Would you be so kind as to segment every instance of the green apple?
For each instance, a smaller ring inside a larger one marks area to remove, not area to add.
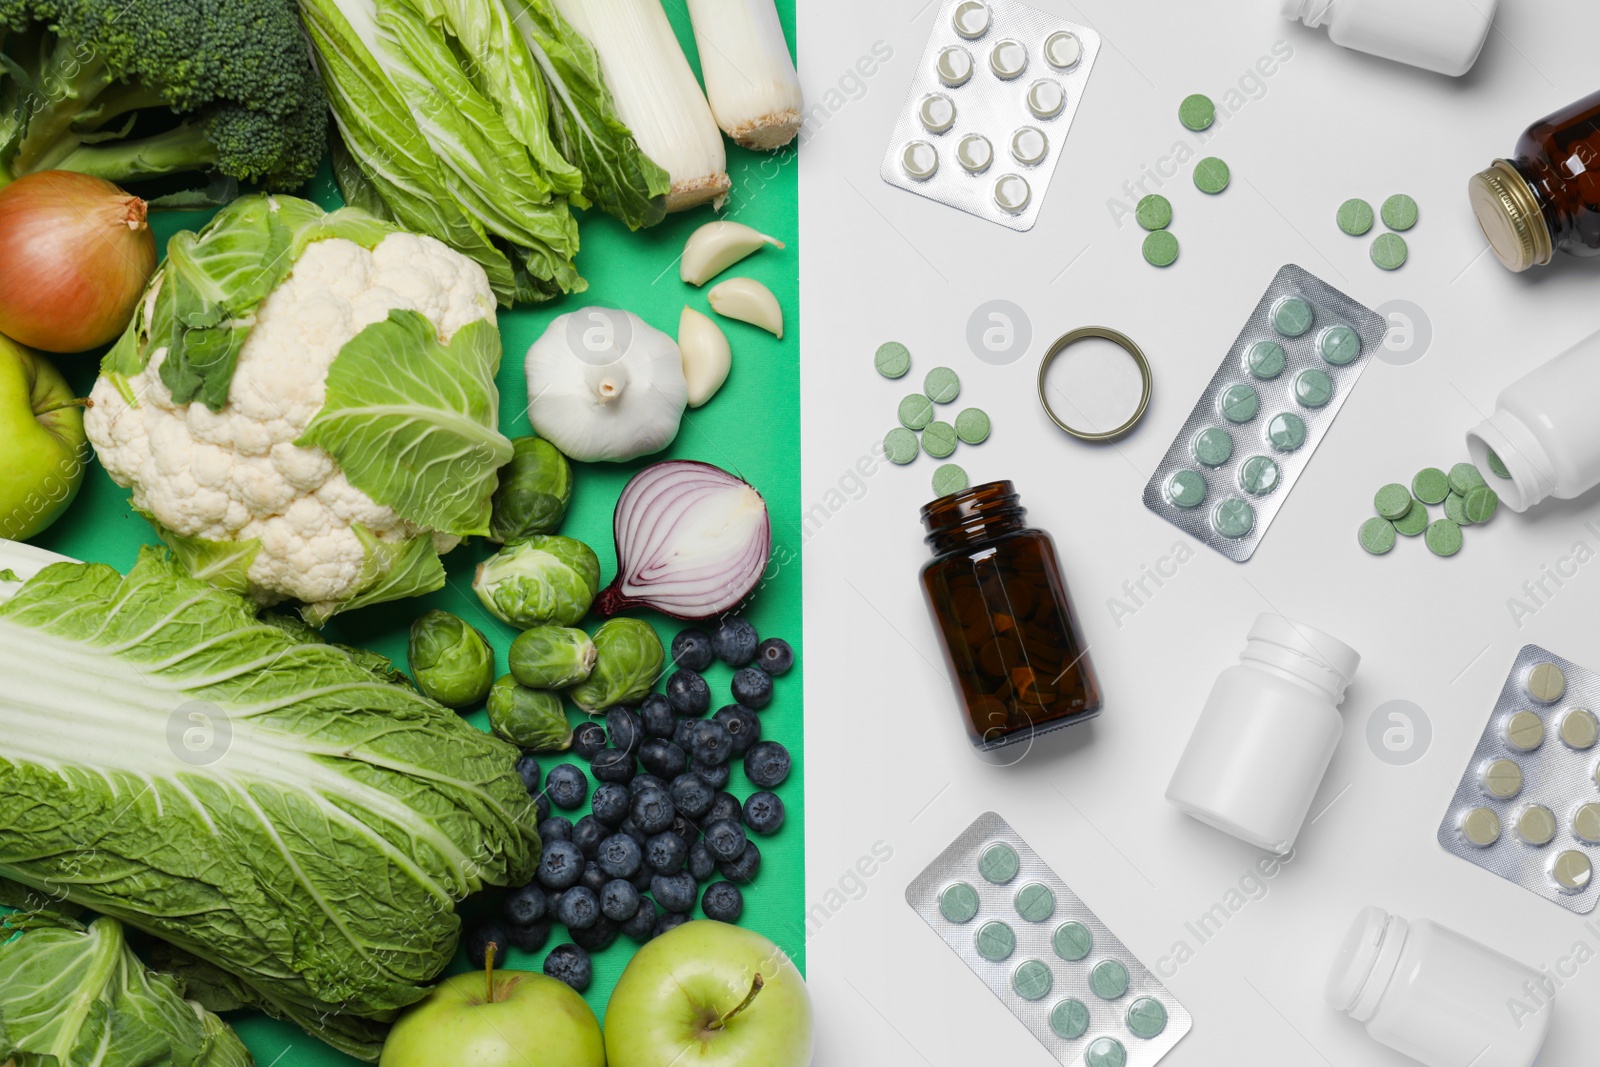
[[[526,971],[467,972],[444,980],[422,1001],[407,1011],[394,1026],[382,1049],[379,1067],[605,1067],[606,1061],[602,1031],[591,1009],[579,994],[557,979]]]
[[[21,541],[42,532],[66,509],[82,483],[88,453],[81,404],[57,369],[44,357],[0,335],[0,537]]]
[[[812,1012],[805,983],[787,955],[761,935],[737,926],[709,920],[690,921],[647,943],[631,960],[615,987],[607,1007],[605,1038],[608,1067],[806,1067],[812,1059]]]

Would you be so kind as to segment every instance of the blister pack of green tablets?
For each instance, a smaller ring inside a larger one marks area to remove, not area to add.
[[[1294,264],[1282,267],[1248,319],[1146,487],[1142,499],[1151,510],[1234,561],[1249,560],[1368,363],[1374,359],[1387,331],[1387,320]]]
[[[1102,1067],[1150,1067],[1172,1049],[1191,1029],[1191,1015],[997,813],[981,815],[906,888],[906,900],[1060,1063]]]

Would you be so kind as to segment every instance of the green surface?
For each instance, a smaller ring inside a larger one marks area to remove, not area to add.
[[[773,518],[770,574],[746,615],[763,635],[788,639],[802,661],[799,363],[799,243],[796,147],[773,153],[752,153],[727,143],[727,170],[733,181],[732,195],[721,215],[704,208],[670,216],[657,227],[635,233],[598,211],[579,212],[582,245],[577,263],[590,289],[550,304],[525,306],[499,315],[505,358],[499,373],[501,430],[511,437],[529,434],[523,355],[553,317],[591,304],[627,308],[673,337],[685,303],[710,314],[703,292],[680,282],[675,263],[690,232],[717,217],[739,221],[784,240],[788,248],[742,262],[739,271],[767,285],[779,299],[789,328],[781,342],[754,326],[723,320],[734,354],[734,369],[722,390],[707,406],[687,412],[675,443],[656,456],[622,464],[576,464],[574,501],[561,531],[594,547],[608,583],[616,570],[611,525],[613,505],[627,479],[651,462],[670,457],[699,459],[737,472],[763,492]],[[802,662],[777,681],[775,700],[760,714],[764,737],[784,742],[794,757],[794,772],[778,790],[789,816],[780,833],[760,840],[762,871],[744,891],[745,909],[740,925],[769,936],[805,970]],[[323,631],[331,639],[376,649],[403,667],[410,620],[431,607],[453,612],[483,631],[495,648],[498,674],[515,631],[487,614],[469,588],[474,568],[494,546],[470,543],[443,557],[449,584],[430,596],[380,605],[340,616]],[[154,532],[128,505],[128,496],[94,463],[74,504],[35,544],[73,557],[130,568],[140,545],[156,543]],[[248,1012],[229,1017],[261,1065],[330,1067],[356,1063],[307,1037],[298,1028]],[[611,989],[637,946],[625,937],[594,957],[594,981],[584,998],[601,1018]],[[174,232],[203,225],[209,212],[170,212],[151,215],[160,248]],[[97,370],[98,354],[56,359],[77,390],[86,394]],[[668,4],[669,17],[696,71],[699,63],[686,9]],[[544,950],[533,955],[511,950],[507,966],[537,970],[546,952],[569,939],[555,932]],[[731,670],[720,665],[707,672],[715,707],[727,702]],[[328,208],[339,202],[325,165],[309,195]],[[754,791],[737,760],[729,789],[742,799]],[[788,41],[794,41],[794,0],[777,0]],[[665,642],[680,625],[659,616],[647,615]],[[541,756],[544,771],[564,760],[584,765],[576,757]],[[486,730],[486,714],[476,709],[467,718]],[[459,951],[453,970],[466,969],[465,953]],[[480,902],[468,901],[462,912],[470,917]],[[574,724],[585,716],[568,706]]]

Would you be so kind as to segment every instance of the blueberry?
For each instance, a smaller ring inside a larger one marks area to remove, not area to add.
[[[704,671],[713,663],[714,654],[712,638],[705,631],[695,628],[688,628],[679,632],[673,639],[671,645],[671,654],[673,662],[679,667],[695,671]]]
[[[540,765],[532,754],[522,753],[515,762],[514,769],[521,779],[528,794],[538,793],[541,775]]]
[[[710,706],[710,689],[704,677],[695,670],[679,669],[670,676],[665,687],[666,697],[673,711],[679,716],[694,717],[703,715]]]
[[[758,667],[746,667],[740,669],[734,674],[730,688],[735,701],[748,708],[755,710],[763,709],[771,703],[773,692],[772,677]]]
[[[635,915],[622,923],[621,929],[624,934],[636,942],[648,941],[653,934],[659,914],[655,903],[646,897],[640,897],[640,903]]]
[[[512,946],[524,952],[538,952],[548,941],[552,923],[547,919],[542,919],[525,925],[512,924],[507,927],[507,936]]]
[[[695,719],[683,719],[678,721],[670,740],[688,754],[692,746],[695,729],[699,721]]]
[[[687,765],[687,757],[682,749],[668,740],[652,738],[642,744],[639,755],[640,762],[648,771],[669,781],[683,773]]]
[[[629,817],[619,826],[618,830],[632,839],[642,848],[650,835],[644,833]]]
[[[649,694],[640,706],[640,719],[645,734],[650,737],[670,739],[677,725],[677,719],[667,698],[660,694]]]
[[[637,775],[628,785],[630,798],[636,796],[647,788],[666,790],[668,784],[666,780],[652,773],[647,772]]]
[[[735,758],[743,756],[760,738],[761,728],[759,719],[749,708],[736,704],[724,706],[715,713],[712,720],[722,724],[728,731],[732,739],[730,755]]]
[[[625,784],[634,777],[636,770],[634,758],[631,753],[618,749],[606,749],[595,756],[591,764],[591,770],[597,780],[604,782],[613,782]]]
[[[610,833],[607,827],[591,814],[581,817],[573,827],[571,839],[580,849],[586,857],[593,858],[600,842]]]
[[[616,941],[619,931],[618,924],[601,915],[594,924],[586,929],[570,932],[575,944],[592,953],[602,951]]]
[[[687,869],[697,882],[705,882],[715,872],[716,862],[703,840],[698,840],[690,847],[687,865]]]
[[[759,834],[768,835],[775,833],[782,827],[786,816],[785,806],[780,798],[770,791],[763,790],[751,794],[746,800],[743,807],[743,821],[752,830]]]
[[[600,844],[597,854],[596,861],[601,870],[612,878],[630,878],[639,871],[642,860],[642,848],[633,838],[619,832],[608,837]]]
[[[579,993],[584,992],[592,982],[593,975],[592,962],[587,952],[573,944],[563,944],[551,950],[543,962],[543,973],[564,983]]]
[[[702,897],[702,908],[706,918],[728,923],[735,923],[741,917],[744,904],[741,890],[735,885],[725,880],[708,886]]]
[[[761,858],[760,851],[754,842],[747,842],[743,853],[734,861],[718,861],[718,870],[724,877],[741,884],[749,884],[755,877],[760,868]]]
[[[582,875],[585,861],[579,848],[569,841],[557,840],[545,846],[537,872],[537,880],[544,889],[565,890],[577,884]]]
[[[630,809],[630,819],[636,827],[647,835],[658,834],[671,826],[676,812],[671,796],[664,790],[652,788],[642,791],[633,797]]]
[[[526,925],[536,922],[545,916],[547,907],[546,894],[537,883],[531,882],[526,885],[512,890],[505,898],[502,905],[502,913],[507,922],[512,925]]]
[[[616,922],[625,922],[633,917],[640,910],[641,896],[636,887],[626,880],[619,878],[606,883],[600,893],[599,898],[602,912],[605,917]]]
[[[588,888],[580,885],[563,892],[555,917],[572,931],[587,929],[595,923],[600,916],[600,907],[598,898],[595,893]]]
[[[754,784],[762,788],[771,789],[779,785],[788,777],[791,767],[791,756],[783,745],[774,741],[761,741],[752,747],[744,758],[744,767],[747,778]]]
[[[695,725],[691,750],[692,757],[699,763],[710,766],[719,766],[726,763],[731,756],[732,737],[724,725],[713,720],[702,720]]]
[[[617,706],[608,710],[605,714],[605,727],[611,747],[633,753],[637,752],[644,735],[642,722],[637,714],[625,707]]]
[[[689,771],[698,775],[713,789],[720,790],[727,786],[731,777],[731,766],[726,762],[719,765],[706,765],[691,759],[689,766]]]
[[[496,965],[503,963],[509,944],[508,938],[504,930],[496,924],[484,924],[471,929],[466,939],[466,953],[473,968],[481,970],[485,968],[487,951],[491,944],[495,946],[495,957]]]
[[[571,741],[571,751],[586,761],[592,761],[595,756],[607,746],[607,738],[605,728],[598,722],[590,720],[582,722],[574,728]]]
[[[595,790],[591,799],[592,815],[606,825],[615,828],[627,816],[630,794],[626,786],[611,782],[602,782]]]
[[[652,936],[658,937],[682,925],[690,919],[689,915],[685,913],[669,912],[664,913],[657,919]]]
[[[579,885],[598,895],[601,889],[611,878],[601,870],[595,860],[591,859],[586,863]]]
[[[536,824],[550,817],[551,811],[551,807],[549,799],[544,792],[541,792],[534,797],[535,811],[535,818]]]
[[[691,844],[699,839],[700,833],[695,823],[681,814],[675,816],[672,826],[667,831],[679,837],[685,842],[686,846]]]
[[[670,875],[654,875],[651,880],[651,893],[657,903],[670,912],[687,913],[693,910],[698,894],[698,885],[689,873],[681,871]]]
[[[705,830],[705,842],[713,857],[719,861],[731,861],[737,859],[746,847],[747,837],[742,826],[730,818],[710,823]]]
[[[645,862],[655,874],[666,875],[676,874],[683,869],[687,860],[688,846],[679,835],[668,831],[654,835],[647,843],[645,849]]]
[[[701,820],[703,826],[707,826],[711,823],[719,820],[728,819],[737,822],[742,818],[742,808],[738,800],[731,793],[719,792],[715,794],[711,808]]]
[[[746,666],[754,659],[759,639],[755,628],[740,616],[728,615],[719,622],[712,635],[712,646],[716,657],[725,663],[736,668]]]
[[[654,875],[642,863],[640,870],[628,880],[642,893],[648,892],[650,888],[650,880]]]
[[[554,841],[570,841],[572,837],[573,823],[567,818],[563,816],[550,816],[539,823],[537,829],[540,839],[547,844]]]
[[[670,795],[678,812],[692,819],[702,818],[709,810],[716,792],[699,775],[692,772],[686,772],[674,778],[669,787]]]
[[[756,665],[770,675],[777,676],[785,674],[792,668],[794,660],[792,648],[787,642],[780,638],[769,638],[759,643],[756,654]]]
[[[550,770],[546,778],[545,793],[556,807],[568,810],[576,809],[583,804],[588,794],[588,779],[580,769],[572,764],[560,764]]]

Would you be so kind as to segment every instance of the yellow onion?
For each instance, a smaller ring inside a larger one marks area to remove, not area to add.
[[[156,265],[157,255],[144,201],[99,178],[68,171],[43,171],[23,177],[0,189],[0,332],[27,346],[58,353],[77,352],[110,342],[125,329]]]

